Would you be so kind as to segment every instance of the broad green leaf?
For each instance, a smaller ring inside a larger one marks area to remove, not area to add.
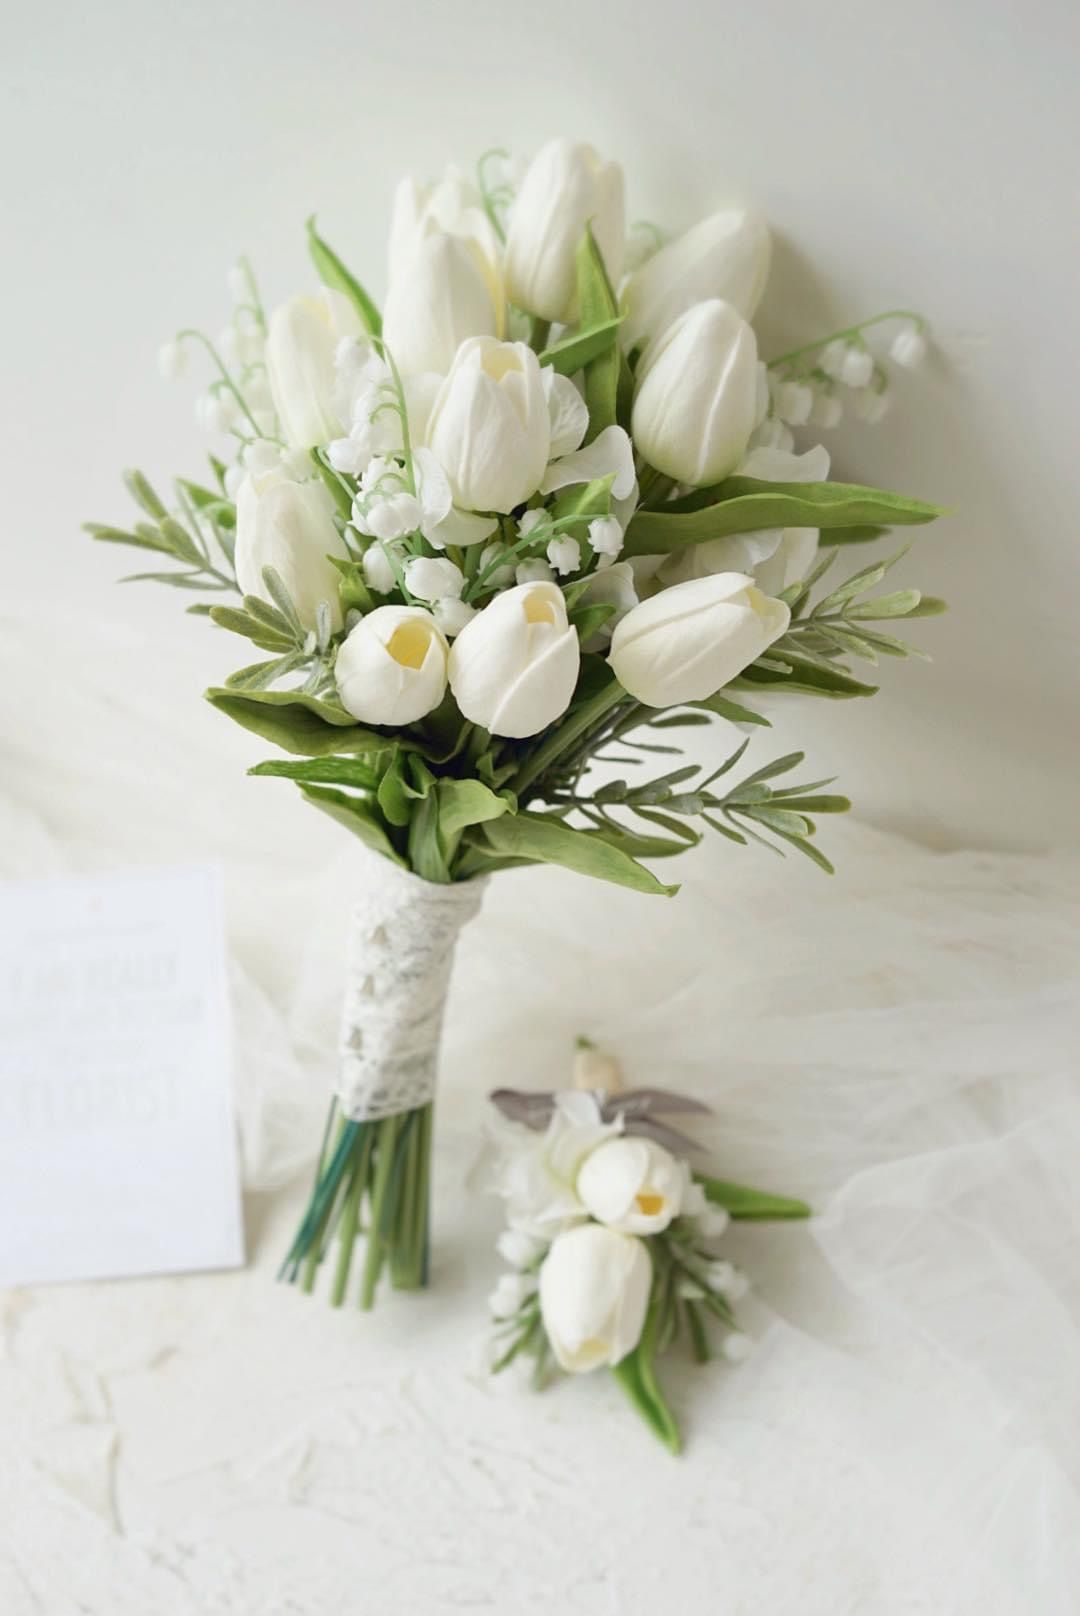
[[[286,778],[301,782],[337,785],[364,790],[373,790],[378,782],[375,770],[356,758],[332,757],[292,762],[285,759],[268,760],[250,768],[247,772],[252,776]]]
[[[329,788],[301,783],[300,788],[306,799],[356,835],[370,848],[400,866],[407,868],[407,863],[395,850],[385,830],[366,801]]]
[[[621,315],[577,330],[574,334],[563,339],[540,353],[539,360],[541,366],[550,365],[560,374],[570,377],[588,364],[606,354],[616,342],[618,330],[622,322]]]
[[[206,699],[214,706],[245,728],[295,755],[310,757],[380,751],[387,747],[388,738],[358,726],[347,713],[302,692],[274,691],[239,693],[228,689],[214,688],[206,692]]]
[[[584,365],[584,391],[590,419],[584,441],[587,445],[603,430],[628,414],[632,380],[619,344],[615,342]],[[587,226],[577,250],[578,319],[583,330],[598,327],[619,319],[618,303],[591,228]]]
[[[724,1208],[734,1220],[753,1221],[805,1219],[812,1215],[812,1209],[806,1202],[794,1198],[778,1196],[749,1187],[703,1175],[694,1174],[709,1201]]]
[[[633,1405],[663,1444],[676,1456],[682,1449],[679,1430],[661,1389],[655,1373],[655,1361],[664,1327],[667,1322],[666,1310],[675,1305],[669,1286],[656,1280],[641,1336],[636,1347],[613,1368],[612,1372]]]
[[[450,839],[461,834],[467,827],[491,821],[514,809],[513,799],[508,795],[497,795],[478,780],[445,778],[437,781],[440,831],[445,838]]]
[[[881,522],[891,525],[909,525],[929,522],[944,514],[941,508],[897,494],[868,487],[831,482],[811,483],[781,483],[734,476],[709,489],[704,489],[655,511],[638,510],[627,528],[624,556],[674,552],[686,546],[733,534],[761,529],[800,526],[830,530]]]
[[[309,252],[316,270],[324,284],[343,293],[350,300],[368,332],[375,337],[381,336],[382,320],[376,305],[361,284],[346,267],[338,256],[319,235],[315,227],[315,215],[307,219],[308,244]]]
[[[611,490],[614,474],[585,483],[574,485],[557,493],[550,511],[554,520],[573,523],[561,531],[581,541],[586,540],[589,523],[595,519],[609,514],[611,507]],[[576,603],[576,597],[582,593],[588,580],[581,580],[568,591],[567,601],[568,607]]]
[[[481,845],[487,843],[497,854],[561,865],[579,873],[606,880],[646,893],[672,896],[679,888],[665,885],[624,851],[595,835],[568,826],[553,817],[528,813],[519,813],[487,823],[477,835]]]
[[[330,556],[331,563],[341,575],[339,586],[339,599],[343,614],[354,609],[366,614],[374,608],[374,601],[365,580],[362,565],[352,559]]]
[[[399,748],[395,747],[390,761],[378,785],[377,800],[384,817],[392,826],[401,827],[408,825],[412,815],[412,803],[415,793],[407,790],[403,777],[403,757]]]

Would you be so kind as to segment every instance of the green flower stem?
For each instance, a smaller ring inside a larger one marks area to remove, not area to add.
[[[378,1126],[378,1137],[374,1179],[371,1191],[370,1218],[360,1297],[360,1307],[366,1311],[372,1309],[376,1287],[386,1252],[386,1221],[388,1193],[392,1182],[395,1150],[403,1120],[402,1116],[395,1115],[381,1120]]]
[[[333,1208],[332,1196],[323,1207],[303,1264],[301,1288],[308,1295],[313,1290],[318,1268],[322,1258],[324,1236]],[[329,1137],[328,1129],[319,1163],[318,1175],[321,1180],[330,1154],[327,1148]],[[340,1143],[347,1123],[345,1118],[340,1118],[334,1142],[335,1150]]]
[[[359,1226],[359,1216],[364,1193],[367,1186],[372,1146],[372,1132],[369,1127],[364,1132],[359,1155],[354,1164],[345,1202],[339,1237],[339,1251],[330,1304],[337,1307],[342,1305],[346,1291],[354,1246]]]
[[[246,400],[211,340],[203,333],[193,328],[186,328],[177,333],[177,341],[194,340],[202,344],[208,353],[219,372],[223,382],[236,401],[251,427],[255,438],[262,439],[262,435]]]
[[[531,316],[530,323],[529,344],[537,354],[542,353],[547,346],[552,322],[543,319],[538,316]]]
[[[906,320],[914,324],[920,332],[926,331],[927,321],[915,311],[904,309],[896,309],[881,313],[855,325],[835,332],[814,342],[805,344],[767,362],[768,369],[789,365],[806,356],[815,353],[833,341],[853,340],[861,336],[863,332],[882,323],[894,320]]]
[[[555,729],[520,770],[513,783],[513,788],[520,798],[550,765],[601,718],[620,702],[627,699],[627,693],[615,678]]]

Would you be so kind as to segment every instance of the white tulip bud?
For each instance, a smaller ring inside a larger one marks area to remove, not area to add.
[[[446,598],[456,598],[461,595],[465,580],[461,569],[449,560],[418,557],[409,560],[405,566],[404,572],[406,584],[411,594],[424,601],[434,601]]]
[[[427,442],[449,478],[455,504],[467,510],[506,513],[529,498],[541,484],[549,456],[551,423],[538,358],[524,343],[502,343],[490,337],[476,337],[463,342],[436,397],[427,429]]]
[[[262,570],[270,566],[279,574],[305,628],[315,629],[317,606],[324,601],[329,607],[332,626],[339,630],[342,622],[338,588],[340,575],[327,558],[332,555],[346,559],[348,552],[335,524],[333,499],[321,481],[293,482],[273,473],[258,480],[247,474],[237,490],[235,564],[237,580],[242,592],[269,601]]]
[[[648,706],[661,707],[705,699],[724,687],[786,631],[791,616],[787,604],[764,595],[749,576],[737,573],[722,573],[677,584],[635,606],[619,623],[613,635],[610,662],[618,680],[631,695]]]
[[[663,1147],[644,1137],[622,1137],[602,1143],[588,1156],[577,1174],[577,1191],[584,1207],[598,1221],[625,1234],[648,1235],[660,1232],[680,1213],[687,1176],[686,1168]]]
[[[649,346],[637,371],[637,390],[632,412],[632,435],[636,447],[651,466],[679,482],[698,487],[719,481],[734,471],[744,453],[755,424],[757,409],[757,347],[753,331],[732,306],[717,299],[694,305]]]
[[[412,177],[403,178],[395,189],[388,252],[389,284],[393,285],[405,271],[418,246],[431,235],[439,233],[463,239],[478,252],[493,304],[501,322],[504,302],[501,263],[501,248],[494,228],[485,211],[478,187],[450,166],[441,180],[429,185],[420,184]]]
[[[927,355],[928,345],[925,336],[919,328],[909,324],[900,330],[891,344],[890,353],[893,360],[904,368],[916,369],[923,363]]]
[[[361,722],[398,728],[422,718],[440,704],[446,689],[448,644],[431,614],[417,607],[388,605],[379,607],[360,619],[338,650],[335,675],[341,700],[347,711]]]
[[[540,1270],[540,1299],[543,1324],[556,1359],[563,1369],[576,1374],[619,1363],[638,1344],[644,1324],[652,1281],[652,1263],[643,1241],[596,1224],[584,1224],[557,1235]]]
[[[715,213],[657,250],[627,282],[623,295],[627,316],[619,335],[628,349],[659,334],[695,303],[715,298],[728,302],[748,321],[753,318],[768,276],[772,242],[763,216],[741,209],[728,209]]]
[[[564,596],[554,583],[527,583],[498,594],[459,634],[450,652],[449,673],[451,687],[463,716],[498,736],[522,738],[536,734],[561,716],[573,695],[579,669],[580,649],[577,633],[569,623]]]
[[[341,293],[324,287],[315,297],[296,296],[277,308],[270,317],[265,358],[273,401],[286,441],[295,448],[311,448],[341,437],[345,430],[335,403],[336,382],[335,352],[342,337],[358,337],[364,328],[350,300]]]
[[[557,138],[544,146],[534,157],[518,190],[510,218],[505,265],[508,297],[516,306],[549,321],[569,322],[576,314],[576,251],[589,224],[613,285],[620,279],[625,246],[624,191],[622,170],[616,162],[604,162],[591,146]]]
[[[478,250],[470,242],[452,235],[434,233],[420,240],[390,285],[383,313],[383,338],[401,373],[448,372],[460,343],[470,336],[497,336],[498,320]]]

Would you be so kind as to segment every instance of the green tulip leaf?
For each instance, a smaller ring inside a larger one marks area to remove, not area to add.
[[[781,483],[743,477],[735,477],[654,510],[638,510],[628,526],[624,551],[625,556],[670,553],[688,546],[737,533],[784,527],[811,527],[829,531],[864,527],[868,524],[911,525],[930,522],[945,513],[941,508],[906,496],[863,486],[831,482],[809,483]]]
[[[625,850],[600,834],[583,831],[566,825],[553,816],[531,813],[519,813],[489,822],[477,833],[479,846],[488,848],[499,856],[560,865],[578,873],[609,881],[643,893],[672,896],[679,890],[677,886],[665,885]],[[644,839],[627,836],[626,840],[640,842]]]
[[[325,285],[342,293],[349,299],[370,335],[377,337],[381,335],[382,323],[381,316],[374,301],[333,250],[319,235],[315,227],[315,217],[313,214],[307,221],[309,255],[320,278]]]

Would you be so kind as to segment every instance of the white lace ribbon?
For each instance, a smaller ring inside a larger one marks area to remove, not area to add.
[[[456,941],[461,928],[480,910],[486,879],[442,885],[426,881],[377,856],[365,862],[364,891],[354,909],[348,945],[346,984],[339,1048],[338,1097],[345,1115],[356,1122],[387,1117],[427,1104],[434,1092],[442,1021]]]

